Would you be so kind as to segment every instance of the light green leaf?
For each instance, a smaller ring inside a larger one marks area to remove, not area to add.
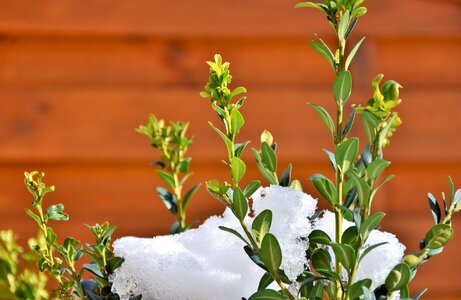
[[[246,171],[246,167],[245,163],[241,159],[237,157],[233,157],[231,161],[231,172],[233,181],[235,185],[239,185],[238,184],[244,175]]]
[[[334,83],[333,89],[334,97],[338,104],[343,105],[346,103],[349,98],[351,94],[352,88],[352,79],[351,75],[349,71],[341,71],[338,75]]]
[[[339,39],[345,39],[345,37],[348,27],[349,27],[350,17],[349,11],[347,10],[343,15],[338,26],[338,35]]]
[[[329,48],[324,45],[317,42],[311,39],[310,44],[314,49],[317,52],[324,57],[332,68],[334,71],[335,69],[335,58],[333,54]]]
[[[216,127],[210,122],[208,122],[211,127],[219,134],[225,143],[230,157],[231,157],[233,145],[231,141],[221,130]]]
[[[172,175],[164,171],[160,170],[156,170],[157,175],[171,188],[174,189],[176,188],[176,184],[174,179]]]
[[[248,202],[245,196],[239,187],[235,187],[233,194],[232,210],[238,219],[242,221],[244,219],[248,212]]]
[[[409,283],[410,279],[410,274],[411,272],[409,267],[404,263],[399,263],[401,264],[396,265],[391,272],[390,272],[385,281],[385,285],[388,291],[390,291],[390,292],[399,290],[404,287]]]
[[[271,233],[267,233],[264,238],[261,244],[260,253],[260,257],[266,267],[270,273],[274,276],[278,273],[282,260],[282,254],[280,246],[275,236]]]
[[[356,156],[357,156],[359,147],[359,142],[358,138],[352,138],[343,142],[338,146],[335,154],[335,158],[337,166],[344,174],[349,170],[350,166],[354,164]]]
[[[253,180],[255,181],[251,181],[246,187],[243,192],[245,196],[246,197],[248,198],[252,196],[256,190],[260,187],[260,181],[258,180]]]
[[[234,137],[235,136],[239,134],[240,130],[244,124],[244,119],[242,115],[237,109],[233,109],[231,112],[231,131]]]
[[[427,233],[425,237],[426,247],[430,249],[435,249],[440,248],[444,246],[449,242],[453,235],[453,230],[450,225],[446,224],[438,224],[433,226],[429,232]]]
[[[253,236],[258,243],[261,243],[265,236],[269,231],[271,226],[272,218],[272,212],[268,209],[266,209],[256,216],[253,222],[252,227],[252,232]]]
[[[375,181],[390,164],[390,162],[383,160],[374,160],[376,161],[372,161],[372,163],[368,165],[367,169],[368,177],[373,181]]]

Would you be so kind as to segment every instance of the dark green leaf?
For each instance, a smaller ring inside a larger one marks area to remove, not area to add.
[[[315,243],[323,245],[329,245],[331,244],[331,240],[330,238],[324,231],[316,229],[317,230],[314,230],[310,233],[308,238],[310,243]]]
[[[192,197],[201,186],[203,184],[199,183],[190,189],[188,191],[184,197],[182,203],[183,210],[186,210],[186,208],[189,202]]]
[[[371,287],[372,281],[371,279],[364,279],[354,283],[350,288],[350,299],[362,299],[359,297],[363,295],[363,287],[365,287],[368,289],[372,288]]]
[[[453,233],[453,231],[450,225],[446,224],[437,224],[432,227],[425,237],[426,247],[430,249],[437,249],[442,247],[449,242],[452,237]]]
[[[366,111],[360,112],[360,114],[362,118],[363,125],[368,139],[368,143],[373,146],[376,135],[376,129],[379,123],[379,121],[376,116],[372,114],[373,113]]]
[[[231,154],[231,150],[233,146],[233,145],[231,141],[221,130],[216,127],[210,122],[209,123],[209,124],[221,137],[225,143],[229,154]]]
[[[356,138],[352,138],[345,141],[340,144],[337,148],[335,156],[336,163],[338,168],[345,174],[349,170],[350,166],[354,164],[355,159],[358,153],[359,145],[359,140]]]
[[[353,248],[357,248],[357,242],[358,234],[357,227],[355,226],[351,226],[343,232],[342,237],[342,242],[343,244],[347,244],[353,247]]]
[[[363,241],[367,241],[366,240],[368,236],[371,231],[378,227],[379,224],[385,215],[385,213],[381,212],[376,212],[367,218],[362,224],[360,230],[360,237],[361,235]]]
[[[162,187],[157,187],[157,192],[165,205],[169,211],[173,214],[176,214],[177,212],[177,198],[164,188]]]
[[[433,215],[434,220],[435,224],[436,224],[440,223],[441,217],[441,211],[436,199],[431,193],[428,193],[428,200],[432,215]]]
[[[260,257],[266,267],[270,273],[274,276],[278,273],[278,268],[279,270],[282,260],[282,254],[280,246],[275,236],[270,233],[267,233],[264,238],[261,244],[260,253]]]
[[[235,156],[240,158],[245,148],[250,142],[251,141],[247,141],[247,142],[236,144],[234,146],[234,154]]]
[[[344,219],[348,220],[348,221],[352,222],[354,218],[352,210],[342,205],[336,204],[334,207],[342,212]]]
[[[245,196],[239,187],[235,187],[233,194],[232,210],[238,219],[242,221],[244,219],[248,212],[248,202]]]
[[[370,188],[367,182],[358,175],[355,171],[350,171],[352,172],[349,172],[350,177],[354,182],[355,186],[357,190],[359,201],[359,206],[362,207],[368,207],[370,203],[369,204],[370,198]]]
[[[235,230],[224,226],[219,226],[218,228],[222,230],[230,233],[234,235],[244,242],[245,244],[249,245],[249,244],[241,234]]]
[[[335,129],[334,123],[330,115],[329,114],[323,107],[315,105],[311,103],[306,103],[309,105],[313,108],[314,108],[317,113],[321,118],[324,123],[327,127],[332,137],[334,135]]]
[[[251,181],[246,187],[243,192],[246,198],[248,198],[252,196],[260,186],[260,184],[259,180],[253,180],[255,181]]]
[[[261,278],[258,287],[258,291],[265,289],[271,284],[274,280],[270,274],[271,273],[266,272]]]
[[[107,261],[107,267],[106,267],[109,274],[111,274],[119,267],[123,264],[124,260],[124,258],[115,256]]]
[[[348,69],[352,60],[356,54],[358,50],[363,42],[365,38],[364,36],[354,47],[351,51],[346,60],[345,67],[346,71]]]
[[[351,75],[349,71],[341,71],[338,75],[334,83],[333,90],[334,96],[337,103],[341,105],[344,105],[350,97],[352,89],[352,79]]]
[[[311,256],[311,263],[315,270],[321,269],[326,270],[331,270],[331,259],[330,254],[326,250],[322,248],[317,248],[319,249],[315,249]]]
[[[284,299],[280,293],[274,290],[266,289],[262,290],[260,290],[255,293],[248,298],[248,300],[282,300]]]
[[[333,205],[337,204],[337,193],[336,188],[330,180],[323,175],[319,174],[315,174],[310,177],[310,178],[317,190],[329,203]]]
[[[261,243],[265,236],[270,230],[272,219],[272,212],[268,209],[266,209],[256,216],[253,222],[252,227],[252,232],[253,236],[258,243]]]
[[[244,248],[245,253],[246,253],[255,264],[261,268],[266,271],[269,271],[261,259],[253,250],[249,245],[245,245]]]
[[[99,267],[95,264],[93,263],[89,263],[91,264],[84,264],[83,267],[86,270],[97,276],[101,277],[105,277],[104,276],[101,271]]]
[[[290,185],[292,168],[292,164],[290,163],[285,170],[284,170],[279,179],[279,185],[284,187],[288,187]]]
[[[261,157],[265,165],[270,172],[276,172],[277,168],[277,158],[274,150],[265,142],[263,142],[262,145]]]
[[[409,283],[410,277],[410,269],[405,263],[401,263],[397,265],[396,265],[391,272],[390,272],[385,281],[385,286],[390,292],[399,290],[404,287]]]
[[[321,282],[317,282],[313,287],[311,291],[309,296],[309,300],[322,300],[323,298],[323,292],[324,288],[322,283]]]
[[[245,163],[241,159],[237,157],[233,157],[231,161],[231,168],[232,178],[235,185],[239,185],[238,184],[244,175],[246,171],[246,167]]]
[[[355,110],[353,110],[350,114],[348,118],[341,134],[341,138],[344,140],[352,128],[353,124],[355,120],[355,118],[357,111]]]
[[[379,247],[388,243],[389,242],[380,242],[382,243],[378,243],[373,245],[366,248],[360,256],[359,260],[359,264],[361,260],[369,253],[373,250]]]
[[[353,266],[355,262],[356,256],[355,250],[349,245],[345,244],[332,243],[331,245],[333,250],[335,254],[336,260],[340,262],[347,270],[350,270]]]
[[[336,163],[335,154],[325,149],[322,150],[327,154],[327,155],[332,166],[335,172],[336,172]]]

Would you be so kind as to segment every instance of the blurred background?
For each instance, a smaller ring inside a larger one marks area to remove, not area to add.
[[[269,129],[277,142],[281,169],[291,162],[294,166],[294,177],[300,179],[306,191],[317,196],[307,177],[314,173],[332,174],[322,148],[332,149],[325,127],[305,101],[321,104],[330,110],[334,108],[331,90],[333,75],[328,65],[307,43],[316,31],[330,44],[334,43],[332,32],[320,11],[293,8],[297,1],[256,0],[134,1],[109,0],[87,1],[66,1],[0,0],[0,229],[12,228],[18,233],[22,242],[37,232],[34,223],[23,211],[33,201],[23,185],[23,171],[40,170],[46,172],[45,183],[56,185],[56,192],[47,197],[48,203],[64,203],[71,221],[54,225],[59,236],[72,236],[88,241],[92,237],[84,225],[107,221],[118,226],[116,236],[132,235],[149,237],[166,233],[174,220],[157,195],[155,189],[160,182],[149,163],[158,159],[158,153],[152,150],[147,139],[133,131],[152,111],[160,118],[189,121],[194,142],[190,149],[193,175],[190,184],[213,178],[229,179],[226,169],[220,160],[226,157],[225,147],[206,121],[219,122],[208,102],[198,96],[208,78],[207,60],[212,60],[214,53],[221,53],[224,59],[231,62],[234,87],[240,85],[248,87],[248,99],[243,109],[247,121],[239,138],[254,141],[253,147],[257,147],[261,130]],[[407,246],[409,251],[415,249],[433,222],[426,199],[429,190],[440,199],[440,193],[448,189],[446,176],[451,174],[456,186],[461,187],[461,75],[461,2],[456,0],[387,0],[383,1],[367,1],[368,14],[359,21],[350,44],[354,44],[363,36],[367,37],[352,66],[354,88],[350,103],[365,103],[371,96],[371,80],[378,72],[403,84],[402,104],[397,108],[404,123],[398,130],[384,156],[393,163],[386,173],[398,176],[382,190],[374,208],[387,212],[382,229],[395,233]],[[443,253],[419,269],[419,274],[412,286],[413,293],[428,286],[427,299],[461,299],[460,268],[461,235],[456,235]],[[223,212],[223,207],[202,189],[190,204],[188,220],[200,223],[209,216]],[[248,149],[245,156],[249,169],[245,181],[260,177]],[[454,221],[455,232],[461,228],[461,219],[459,215]],[[361,127],[357,125],[352,134],[363,136]]]

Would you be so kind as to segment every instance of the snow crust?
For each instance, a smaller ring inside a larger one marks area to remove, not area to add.
[[[123,257],[125,261],[112,278],[113,288],[123,299],[128,299],[131,294],[142,294],[144,299],[189,299],[193,300],[214,299],[238,299],[249,296],[256,291],[260,279],[264,271],[253,263],[243,250],[244,243],[236,237],[219,229],[218,226],[224,226],[234,229],[244,235],[237,220],[230,210],[226,208],[222,217],[213,216],[208,219],[198,228],[177,235],[148,238],[124,237],[114,242],[115,255]],[[271,232],[276,235],[281,246],[283,255],[282,266],[286,271],[287,276],[293,280],[302,271],[306,262],[304,253],[308,242],[299,237],[307,237],[312,230],[309,218],[315,212],[317,201],[307,194],[288,188],[277,186],[258,189],[252,197],[255,216],[265,209],[270,209],[273,214]],[[244,220],[250,229],[254,218],[249,216]]]

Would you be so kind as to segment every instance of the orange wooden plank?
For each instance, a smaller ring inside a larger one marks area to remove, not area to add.
[[[17,88],[0,90],[0,110],[2,114],[0,130],[0,161],[5,162],[38,161],[123,161],[144,160],[154,156],[145,138],[134,132],[134,128],[145,122],[148,112],[154,112],[161,118],[191,121],[191,131],[195,140],[190,153],[198,161],[216,161],[225,157],[225,149],[219,138],[207,123],[208,119],[219,125],[219,119],[215,116],[206,100],[197,96],[200,89],[160,90],[145,88],[110,88],[40,89],[30,88],[26,90]],[[333,104],[329,90],[269,89],[253,89],[248,92],[249,97],[243,109],[247,122],[239,139],[254,141],[253,147],[257,146],[260,133],[265,129],[271,130],[279,144],[280,155],[284,160],[315,162],[325,158],[321,148],[331,149],[331,143],[327,135],[327,131],[314,111],[306,105],[306,101],[324,105],[332,112]],[[461,131],[459,120],[461,112],[458,108],[459,97],[457,89],[427,90],[406,89],[401,92],[404,101],[399,108],[404,123],[395,135],[391,147],[387,150],[386,158],[396,162],[432,162],[459,163],[461,159],[461,143],[458,138]],[[357,91],[350,101],[364,103],[370,92]],[[353,133],[362,135],[362,130],[358,126]],[[437,106],[433,105],[437,98]]]
[[[49,1],[46,6],[31,0],[22,1],[20,6],[17,1],[5,0],[0,3],[0,33],[39,34],[88,34],[182,36],[259,36],[304,35],[313,31],[321,33],[329,32],[329,28],[320,12],[296,10],[292,7],[299,1],[282,2],[273,0],[267,1],[222,1],[200,0],[178,4],[167,0],[130,2],[124,1],[101,1],[84,2],[76,0],[62,2],[58,0]],[[359,28],[364,34],[413,36],[432,35],[459,35],[460,29],[459,7],[455,1],[411,0],[404,1],[394,0],[368,2],[369,16],[362,21]]]
[[[188,86],[202,86],[209,74],[204,62],[213,58],[214,53],[221,53],[225,59],[232,62],[234,78],[250,86],[292,87],[329,86],[333,79],[333,73],[326,63],[307,43],[308,37],[297,39],[183,39],[149,39],[134,41],[118,38],[109,39],[87,38],[37,38],[0,39],[0,85],[8,87],[28,85],[39,86],[59,85],[72,86],[126,86],[141,85],[169,87]],[[456,58],[461,49],[461,39],[378,39],[368,38],[362,46],[357,58],[352,65],[356,84],[368,87],[370,79],[379,72],[400,82],[406,87],[415,86],[422,87],[459,86],[461,81],[457,71],[461,68],[461,63]]]

